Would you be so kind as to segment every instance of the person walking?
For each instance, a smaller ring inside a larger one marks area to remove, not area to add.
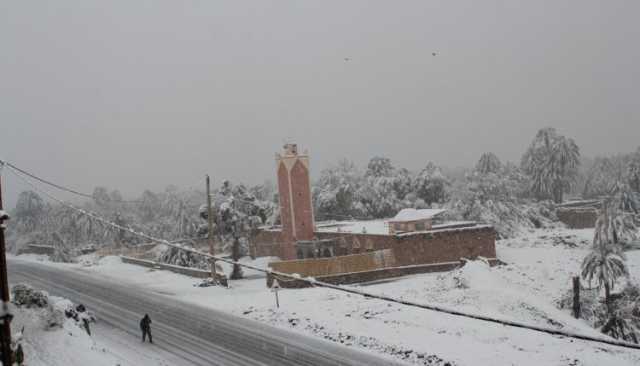
[[[19,366],[23,366],[24,364],[24,354],[21,343],[18,343],[17,348],[15,352],[15,363]]]
[[[142,333],[142,341],[144,342],[146,338],[147,335],[150,343],[153,343],[150,329],[150,325],[152,322],[148,314],[145,314],[145,315],[140,322],[140,326]]]

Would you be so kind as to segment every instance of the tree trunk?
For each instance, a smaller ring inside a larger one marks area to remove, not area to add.
[[[610,316],[611,312],[610,295],[610,287],[609,283],[605,283],[605,303],[607,310],[607,311]]]
[[[232,248],[232,259],[237,262],[240,258],[240,242],[238,237],[235,237],[234,240]],[[239,279],[243,278],[243,273],[242,269],[239,265],[235,264],[233,266],[233,270],[231,275],[231,279]]]
[[[553,199],[556,204],[561,204],[563,201],[563,190],[561,182],[554,182],[553,195]]]

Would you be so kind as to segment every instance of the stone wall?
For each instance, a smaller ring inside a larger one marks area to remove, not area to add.
[[[155,268],[185,275],[192,277],[205,279],[211,277],[211,271],[173,265],[147,260],[123,256],[120,256],[122,262],[151,268]],[[226,276],[217,270],[216,275],[217,280],[221,283],[226,286],[227,282]]]
[[[387,249],[368,253],[349,255],[336,257],[296,260],[273,262],[268,265],[275,271],[286,273],[296,273],[304,277],[310,276],[315,277],[344,273],[369,271],[381,268],[397,266],[395,258],[391,249]]]
[[[594,228],[598,213],[595,208],[560,208],[555,211],[558,219],[570,228],[575,229]]]
[[[336,285],[341,284],[352,284],[357,283],[370,282],[408,275],[415,274],[450,271],[463,265],[464,261],[458,261],[454,262],[448,262],[433,264],[416,265],[408,266],[384,268],[361,272],[355,272],[316,277],[316,280]],[[301,280],[280,280],[279,285],[283,288],[302,288],[309,287],[309,284]],[[275,277],[271,275],[267,275],[267,286],[271,287]],[[490,266],[502,264],[498,259],[488,259]]]
[[[53,255],[54,251],[55,250],[53,246],[47,245],[43,245],[29,244],[24,247],[18,250],[17,254],[19,255],[24,254],[28,254],[49,255]]]

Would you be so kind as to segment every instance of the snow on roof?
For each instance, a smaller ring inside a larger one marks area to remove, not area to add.
[[[361,234],[363,233],[377,235],[390,235],[388,220],[369,220],[365,221],[336,221],[320,222],[316,223],[316,232],[337,233],[348,233]],[[451,221],[438,225],[434,225],[431,230],[416,231],[419,233],[448,230],[453,230],[472,227],[476,228],[480,226],[474,221]]]
[[[347,233],[362,233],[384,235],[389,234],[389,230],[388,225],[385,220],[369,220],[365,221],[346,221],[334,222],[316,223],[316,231],[321,232],[329,232],[334,233],[338,232]]]
[[[494,227],[490,225],[476,224],[472,226],[454,227],[447,227],[439,229],[434,229],[430,230],[420,231],[405,232],[396,234],[397,237],[404,237],[423,234],[428,233],[436,233],[456,231],[458,232],[472,230],[485,229],[489,229]]]
[[[430,219],[446,211],[447,210],[441,209],[421,209],[407,208],[400,211],[393,219],[389,220],[391,222],[403,222],[423,220]]]

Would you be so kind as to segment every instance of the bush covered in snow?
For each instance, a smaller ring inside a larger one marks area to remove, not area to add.
[[[160,262],[179,266],[195,268],[206,269],[209,267],[209,262],[207,258],[201,255],[197,255],[189,251],[181,250],[177,248],[173,247],[169,247],[159,256],[158,261]],[[194,248],[188,244],[184,244],[185,247]]]
[[[43,308],[48,306],[48,295],[46,292],[34,289],[30,286],[26,284],[18,284],[13,286],[11,290],[12,296],[12,301],[15,305],[20,306],[24,306],[28,308],[34,307]]]
[[[17,308],[34,309],[45,330],[61,327],[67,317],[66,314],[69,308],[73,308],[73,304],[69,300],[57,297],[51,297],[44,291],[36,290],[26,284],[17,284],[11,287],[12,298],[11,301]]]

